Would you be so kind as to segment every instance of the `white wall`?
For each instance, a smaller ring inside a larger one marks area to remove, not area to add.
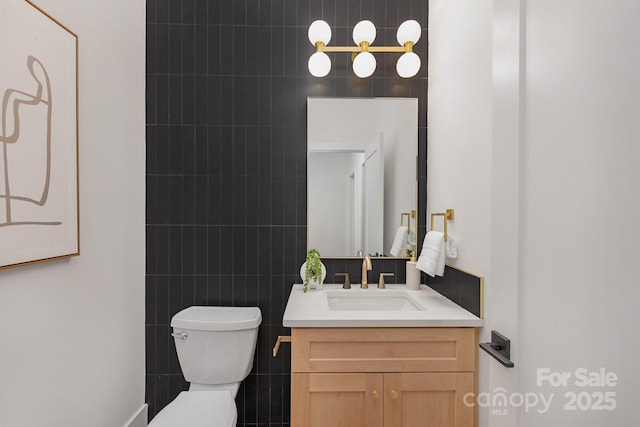
[[[488,340],[489,329],[497,329],[512,338],[514,370],[507,370],[480,351],[480,393],[492,392],[504,386],[508,397],[516,393],[537,393],[553,399],[548,413],[511,407],[501,414],[481,407],[479,426],[632,425],[640,416],[637,400],[640,374],[634,369],[640,344],[635,339],[639,316],[635,304],[640,298],[635,257],[640,236],[638,183],[640,178],[637,118],[640,114],[640,61],[634,41],[640,39],[640,31],[633,19],[640,15],[640,4],[632,0],[619,0],[611,3],[562,0],[510,1],[430,0],[429,187],[429,209],[456,208],[456,218],[450,226],[463,242],[456,266],[485,275],[485,325],[480,341]],[[566,411],[563,406],[570,401],[565,393],[584,393],[595,402],[598,392],[615,392],[615,411]],[[615,387],[582,388],[575,385],[575,369],[615,371],[619,379]],[[536,375],[539,368],[572,373],[566,387],[537,386]],[[481,182],[463,186],[455,174],[462,173],[470,180],[484,178]],[[490,108],[490,116],[469,113],[470,106]],[[469,164],[469,173],[458,170],[456,164]]]
[[[618,0],[610,2],[555,0],[527,1],[526,18],[526,122],[522,171],[522,301],[520,313],[522,345],[521,376],[523,389],[557,394],[557,404],[552,407],[551,416],[530,412],[523,415],[527,426],[561,425],[599,426],[636,425],[640,417],[639,397],[640,379],[637,363],[640,344],[637,339],[640,312],[636,307],[640,297],[638,261],[640,234],[640,129],[637,124],[640,113],[640,57],[638,53],[640,4],[635,0]],[[536,368],[572,372],[581,367],[595,372],[600,368],[615,372],[619,378],[618,386],[587,389],[573,385],[573,377],[566,388],[536,387]],[[613,411],[563,411],[564,392],[616,392],[617,409]]]
[[[144,187],[145,144],[144,139],[145,2],[139,1],[38,0],[37,4],[79,36],[79,117],[81,255],[70,260],[45,263],[0,272],[0,425],[15,427],[27,426],[67,427],[71,426],[120,427],[133,420],[131,425],[146,425],[144,420]]]
[[[485,326],[480,335],[481,341],[489,341],[491,324],[490,309],[493,282],[491,275],[492,205],[492,47],[492,0],[429,0],[429,34],[430,54],[429,59],[427,205],[427,222],[431,212],[443,212],[448,208],[456,209],[454,220],[448,222],[448,231],[459,244],[459,257],[455,260],[447,260],[447,264],[485,277]],[[481,354],[479,365],[479,391],[490,390],[492,369],[496,369],[489,358]],[[498,426],[494,423],[488,424],[489,411],[479,408],[480,426]],[[438,218],[434,225],[437,230],[442,230],[442,220]]]
[[[486,8],[492,0],[471,1],[465,0],[431,0],[429,8],[429,29],[430,55],[429,59],[428,150],[427,180],[428,184],[428,212],[443,212],[448,208],[455,208],[455,219],[448,224],[450,234],[459,237],[459,258],[450,264],[463,266],[470,271],[481,273],[487,272],[489,265],[489,253],[486,246],[490,236],[491,135],[491,9]],[[441,219],[434,224],[439,229],[443,228]]]

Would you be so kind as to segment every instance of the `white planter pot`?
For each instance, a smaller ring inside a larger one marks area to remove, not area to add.
[[[322,278],[320,282],[318,282],[314,280],[313,279],[309,280],[309,289],[322,289],[323,287],[323,283],[326,277],[326,269],[323,263],[321,263]],[[300,274],[302,281],[303,284],[305,280],[306,266],[306,262],[304,262],[301,267],[300,270]]]

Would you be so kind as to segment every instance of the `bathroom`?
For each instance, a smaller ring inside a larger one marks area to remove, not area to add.
[[[238,406],[238,425],[288,425],[289,348],[284,345],[275,359],[269,355],[276,336],[289,334],[281,322],[290,287],[297,282],[306,247],[306,97],[402,96],[419,98],[419,153],[422,163],[419,212],[455,207],[456,217],[451,231],[461,238],[458,266],[485,278],[483,342],[494,328],[512,339],[515,369],[505,369],[483,351],[479,353],[479,393],[503,388],[511,392],[556,393],[553,409],[545,414],[515,406],[504,412],[478,407],[478,426],[629,425],[640,416],[634,399],[640,380],[632,362],[639,344],[620,340],[633,335],[638,313],[634,242],[639,238],[636,161],[639,157],[635,121],[640,94],[636,80],[640,66],[633,41],[640,37],[635,21],[640,7],[631,0],[605,2],[470,0],[426,1],[405,0],[318,1],[266,0],[110,2],[41,0],[36,3],[79,35],[80,257],[0,271],[0,426],[142,426],[185,385],[168,339],[170,316],[190,301],[261,306],[263,317],[256,352],[257,369],[246,379]],[[417,77],[404,81],[395,76],[394,63],[380,60],[373,78],[360,80],[347,71],[316,80],[307,75],[306,62],[312,48],[305,35],[311,19],[322,18],[347,30],[363,17],[391,30],[410,17],[430,26],[428,62],[425,38],[418,43],[424,65]],[[579,368],[617,373],[617,386],[594,391],[616,391],[617,407],[612,411],[563,411],[564,392],[594,390],[536,385],[538,369],[574,373]],[[199,169],[208,165],[212,146],[218,150],[220,187],[214,215],[200,197]],[[200,52],[215,40],[203,38],[198,25],[214,7],[218,8],[220,59],[205,62]],[[220,92],[207,93],[207,115],[183,94],[203,92],[198,67],[215,67]],[[220,240],[220,252],[201,251],[205,235]],[[173,40],[180,23],[195,30]],[[220,132],[202,135],[203,124]],[[428,162],[426,154],[427,111],[429,115]],[[182,52],[180,61],[171,54],[173,48]]]

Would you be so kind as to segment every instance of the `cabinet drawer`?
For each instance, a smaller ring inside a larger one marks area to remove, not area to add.
[[[459,372],[476,370],[477,328],[294,328],[292,332],[292,372]]]

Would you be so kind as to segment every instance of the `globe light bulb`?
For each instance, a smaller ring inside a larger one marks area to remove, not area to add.
[[[314,52],[309,59],[308,64],[308,68],[310,73],[315,77],[325,77],[330,72],[331,68],[331,61],[329,57],[326,53],[322,52]]]
[[[399,44],[403,46],[406,42],[410,42],[417,43],[420,38],[422,31],[420,24],[414,20],[407,20],[402,23],[399,27],[397,31],[397,40]]]
[[[355,56],[353,63],[353,70],[356,75],[361,78],[365,78],[372,75],[376,68],[376,60],[374,56],[369,52],[362,52]]]
[[[308,37],[311,43],[314,47],[318,41],[322,42],[326,45],[330,43],[332,32],[331,34],[331,29],[328,23],[322,20],[316,20],[309,26],[308,33]]]
[[[396,69],[399,76],[403,78],[407,78],[415,76],[418,72],[421,66],[421,61],[418,55],[412,52],[407,52],[399,57],[396,65]]]
[[[367,20],[363,20],[356,24],[353,30],[353,39],[356,45],[360,45],[360,43],[365,42],[372,44],[376,37],[376,30],[375,26],[372,22]]]

